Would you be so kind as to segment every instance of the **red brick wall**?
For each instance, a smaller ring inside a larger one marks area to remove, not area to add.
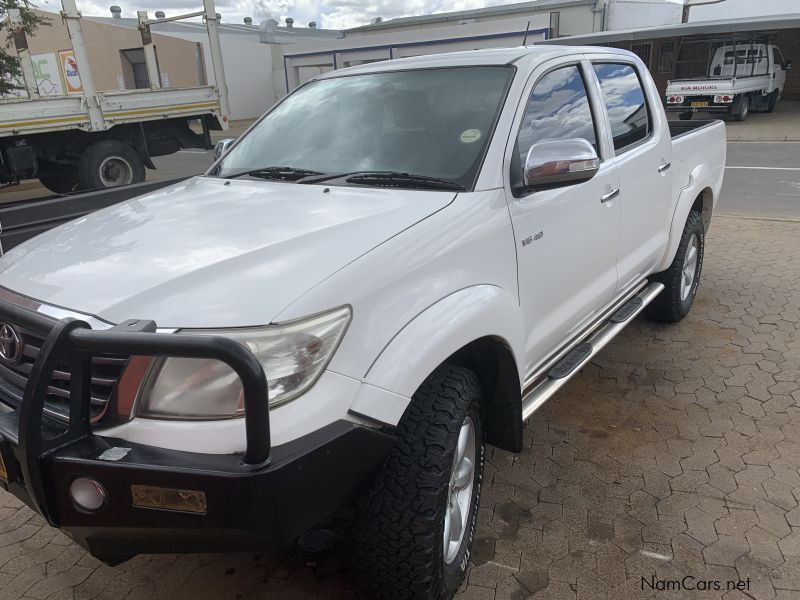
[[[800,100],[800,60],[800,29],[779,31],[775,44],[782,50],[785,60],[793,62],[793,69],[787,73],[786,84],[784,89],[783,98],[793,100]]]
[[[793,100],[800,100],[800,29],[781,30],[777,35],[776,44],[781,50],[786,61],[793,61],[793,70],[788,72],[783,98]],[[674,69],[672,73],[658,73],[658,63],[661,43],[670,41],[674,42],[676,53],[680,43],[680,37],[671,39],[659,39],[651,40],[653,44],[650,69],[659,91],[663,94],[668,80],[677,78]],[[613,42],[611,46],[630,50],[630,42]],[[691,73],[684,72],[680,75],[687,78]],[[694,65],[684,66],[684,71]],[[696,76],[702,76],[703,72],[698,72]],[[701,45],[695,47],[700,49]]]

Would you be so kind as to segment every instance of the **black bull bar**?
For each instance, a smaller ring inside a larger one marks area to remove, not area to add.
[[[269,420],[267,379],[262,366],[250,351],[235,341],[218,336],[157,333],[154,321],[130,320],[106,330],[94,330],[83,320],[71,318],[56,320],[34,311],[0,300],[0,322],[13,323],[42,337],[44,341],[32,367],[19,409],[17,440],[9,440],[19,448],[19,475],[39,512],[53,524],[56,516],[49,513],[41,465],[46,456],[94,436],[90,424],[91,360],[92,354],[103,353],[159,357],[214,359],[227,363],[239,377],[243,388],[246,437],[246,450],[242,458],[243,467],[257,469],[268,464],[271,446]],[[54,370],[67,366],[70,376],[69,422],[65,423],[44,415],[47,391]]]

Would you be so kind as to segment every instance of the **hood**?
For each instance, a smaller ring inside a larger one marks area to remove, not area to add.
[[[78,219],[47,232],[15,248],[0,260],[0,286],[49,304],[92,315],[116,324],[128,319],[152,319],[161,327],[235,327],[267,324],[296,298],[369,250],[449,204],[455,196],[452,192],[343,187],[198,177],[151,194],[128,201]],[[347,299],[335,299],[332,303],[344,304]]]

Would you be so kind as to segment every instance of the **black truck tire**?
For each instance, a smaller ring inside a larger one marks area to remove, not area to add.
[[[767,104],[765,112],[770,113],[774,112],[776,106],[780,98],[780,92],[776,89],[771,92],[767,101]]]
[[[665,289],[645,308],[645,314],[653,320],[668,323],[675,323],[683,319],[690,311],[697,292],[702,269],[704,250],[704,227],[701,213],[691,210],[687,219],[677,251],[672,263],[668,269],[653,276],[650,280],[664,283]]]
[[[93,144],[87,148],[81,157],[78,166],[78,175],[81,189],[86,190],[109,188],[143,182],[145,178],[145,166],[139,154],[131,147],[117,140],[105,140]]]
[[[79,186],[79,182],[75,167],[71,168],[64,166],[52,166],[54,167],[40,165],[40,170],[38,177],[41,184],[50,191],[56,194],[63,194],[75,191]]]
[[[742,94],[737,97],[734,102],[731,109],[734,120],[740,122],[745,120],[749,114],[750,106],[750,97],[746,94]]]
[[[685,111],[687,112],[682,112],[678,115],[680,120],[691,120],[693,116],[693,112],[691,111]]]
[[[397,427],[397,442],[367,493],[361,499],[353,534],[353,546],[357,585],[368,600],[437,600],[451,598],[463,582],[469,562],[474,535],[483,474],[484,452],[483,431],[479,408],[481,389],[476,374],[459,366],[444,365],[427,378],[415,395]],[[467,510],[458,509],[460,538],[445,545],[445,535],[451,541],[459,535],[444,522],[454,523],[452,507],[469,498]],[[473,458],[471,475],[466,463],[459,461],[459,444],[470,423],[474,433],[473,444],[464,441],[460,456]]]

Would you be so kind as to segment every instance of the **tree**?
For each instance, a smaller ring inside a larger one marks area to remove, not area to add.
[[[0,29],[5,35],[0,34],[0,97],[21,88],[16,82],[21,78],[21,72],[19,62],[14,53],[10,53],[9,48],[14,48],[13,35],[8,17],[9,10],[16,9],[20,11],[25,35],[32,35],[34,30],[39,26],[49,23],[49,19],[38,14],[29,0],[0,0]]]

